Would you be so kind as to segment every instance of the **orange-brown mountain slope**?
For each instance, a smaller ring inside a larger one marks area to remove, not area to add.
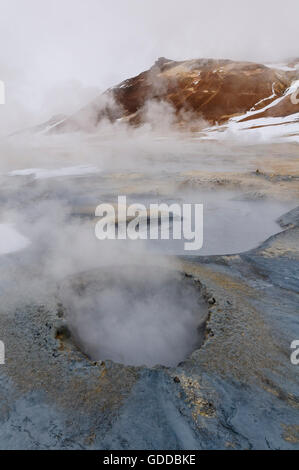
[[[155,63],[150,69],[124,81],[118,85],[109,89],[97,99],[73,115],[61,121],[50,129],[57,131],[87,129],[96,125],[105,117],[114,122],[119,118],[133,125],[137,125],[146,121],[145,107],[149,101],[165,102],[171,106],[177,121],[203,119],[211,124],[223,123],[233,116],[242,115],[248,111],[261,109],[283,95],[287,89],[298,76],[298,70],[290,71],[249,62],[239,62],[228,60],[200,59],[196,60],[176,61],[160,58]],[[289,102],[291,98],[286,96],[279,104],[264,112],[263,116],[284,116],[299,112],[299,106]],[[255,114],[254,118],[259,116]]]

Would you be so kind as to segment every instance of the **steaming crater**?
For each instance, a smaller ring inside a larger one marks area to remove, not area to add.
[[[101,271],[93,271],[75,276],[67,280],[61,290],[61,299],[66,309],[66,321],[74,339],[79,348],[93,360],[97,361],[110,359],[117,362],[136,366],[140,365],[153,366],[159,364],[167,366],[175,366],[202,344],[208,309],[200,288],[191,280],[179,273],[167,268],[140,266],[127,266],[122,268],[109,267]]]

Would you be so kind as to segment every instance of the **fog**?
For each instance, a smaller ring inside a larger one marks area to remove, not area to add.
[[[161,266],[151,266],[145,255],[142,263],[136,264],[136,258],[132,257],[130,265],[115,267],[107,266],[87,277],[82,275],[62,287],[59,294],[67,309],[67,319],[77,342],[93,360],[108,359],[131,365],[142,365],[153,366],[160,363],[169,366],[175,366],[200,346],[204,338],[204,325],[208,311],[207,306],[199,290],[195,285],[173,270]]]
[[[3,190],[1,196],[3,207],[0,218],[17,231],[17,237],[12,231],[8,233],[5,223],[0,225],[1,242],[11,249],[11,253],[5,255],[2,248],[0,271],[1,311],[13,314],[18,309],[24,311],[29,307],[42,305],[48,309],[58,310],[58,304],[63,303],[64,319],[72,333],[72,341],[93,360],[109,359],[127,364],[152,366],[159,363],[172,366],[183,360],[201,343],[204,333],[203,328],[207,310],[198,288],[181,280],[177,261],[151,254],[145,245],[132,242],[100,242],[94,235],[95,222],[89,218],[79,217],[72,213],[72,202],[84,193],[90,196],[91,191],[95,196],[96,182],[90,177],[82,179],[62,178],[60,183],[51,178],[34,182],[31,176],[10,177],[14,187],[10,192]],[[81,194],[75,189],[78,183],[83,185]],[[16,247],[20,237],[27,242]],[[80,280],[77,288],[71,286]]]
[[[55,114],[74,113],[109,87],[150,67],[159,55],[175,59],[210,57],[265,61],[276,61],[297,55],[297,1],[286,0],[283,4],[271,1],[243,3],[231,0],[226,2],[188,0],[183,2],[126,0],[114,2],[89,0],[1,1],[0,32],[0,78],[6,85],[6,104],[0,106],[0,198],[1,206],[0,229],[0,285],[2,310],[13,315],[16,309],[42,305],[55,310],[61,301],[65,308],[65,318],[78,345],[94,360],[111,359],[129,364],[174,365],[188,356],[203,340],[202,328],[207,311],[199,289],[182,281],[179,261],[172,254],[183,254],[177,246],[170,250],[170,244],[153,247],[147,242],[101,243],[94,235],[94,209],[102,202],[115,202],[118,195],[127,195],[130,202],[188,202],[205,204],[207,217],[203,254],[228,254],[250,249],[281,228],[275,223],[277,217],[294,205],[293,201],[278,202],[269,199],[258,189],[247,194],[240,187],[216,190],[210,181],[212,172],[254,172],[264,150],[231,142],[221,143],[200,141],[185,130],[184,134],[177,129],[174,110],[166,103],[147,102],[143,110],[147,123],[136,129],[121,122],[111,123],[104,120],[95,128],[93,109],[81,118],[85,132],[70,132],[59,135],[39,132],[23,131],[48,119]],[[203,187],[191,185],[195,171],[207,172],[207,183]],[[83,290],[73,288],[75,280],[82,279]],[[198,127],[204,127],[206,123],[198,122]]]
[[[13,314],[16,308],[26,311],[26,307],[43,305],[55,310],[60,302],[64,304],[66,321],[78,346],[93,360],[111,359],[128,364],[153,366],[157,363],[172,366],[185,359],[202,342],[203,326],[207,312],[199,289],[185,284],[180,278],[180,263],[173,255],[184,254],[183,241],[177,246],[168,241],[152,244],[148,241],[101,241],[96,238],[94,212],[97,205],[103,202],[115,203],[118,195],[127,195],[129,203],[138,202],[147,205],[152,202],[204,203],[204,249],[191,255],[234,253],[252,248],[280,229],[274,221],[296,203],[288,201],[284,203],[246,194],[240,190],[218,189],[189,185],[188,173],[198,169],[206,172],[234,170],[244,172],[256,168],[257,148],[231,148],[222,144],[200,142],[174,130],[164,115],[160,133],[149,124],[133,130],[125,125],[102,123],[95,133],[51,135],[22,134],[1,140],[0,189],[1,212],[0,231],[2,245],[8,243],[9,250],[2,248],[0,272],[1,310]],[[71,287],[80,278],[80,289]]]
[[[282,4],[277,0],[242,2],[235,0],[219,1],[188,0],[184,1],[132,0],[53,0],[49,1],[43,0],[0,0],[0,79],[6,82],[7,102],[5,110],[0,106],[0,117],[1,129],[13,130],[23,126],[23,122],[37,123],[55,114],[72,112],[102,91],[150,67],[158,57],[163,56],[173,59],[209,57],[272,62],[298,56],[298,1],[287,0]]]

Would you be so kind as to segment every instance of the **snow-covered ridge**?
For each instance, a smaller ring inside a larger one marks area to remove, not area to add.
[[[286,116],[276,117],[260,117],[248,120],[247,118],[260,115],[267,110],[276,106],[289,96],[295,93],[299,88],[299,80],[295,80],[283,95],[264,107],[257,110],[251,110],[240,116],[232,117],[226,124],[219,126],[214,126],[204,129],[203,139],[218,139],[223,140],[235,138],[248,140],[251,136],[260,141],[270,140],[277,141],[288,141],[299,142],[299,111]],[[272,95],[258,102],[253,108],[262,102],[271,99],[275,96],[274,90]]]
[[[239,122],[250,116],[251,116],[262,113],[268,109],[274,107],[283,100],[286,96],[291,95],[296,92],[299,88],[299,80],[295,80],[291,85],[285,92],[284,95],[271,102],[271,103],[267,105],[263,108],[256,110],[251,110],[247,112],[243,115],[231,118],[228,122],[234,121]],[[275,96],[274,87],[273,89],[274,85],[273,83],[272,90],[273,91],[272,95],[258,102],[253,108],[254,108],[263,101],[266,101],[273,98]]]

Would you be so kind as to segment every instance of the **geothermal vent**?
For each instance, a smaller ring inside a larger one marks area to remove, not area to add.
[[[61,298],[66,310],[66,320],[74,340],[79,348],[93,360],[110,360],[128,365],[142,365],[153,366],[157,364],[168,366],[175,366],[202,344],[207,313],[207,307],[199,288],[192,280],[173,270],[141,266],[127,266],[122,268],[109,267],[75,276],[65,282],[61,290]]]

